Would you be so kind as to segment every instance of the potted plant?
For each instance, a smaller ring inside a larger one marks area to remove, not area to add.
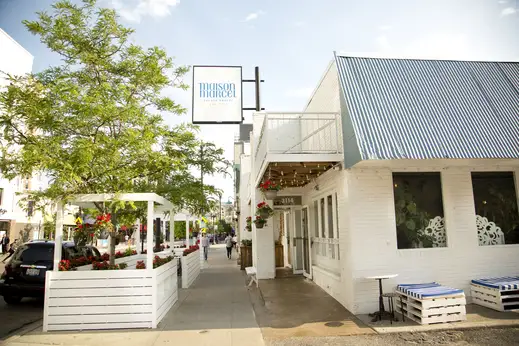
[[[263,219],[267,219],[271,217],[273,215],[274,211],[266,202],[262,202],[258,204],[257,207],[256,215],[260,216]]]
[[[271,200],[277,197],[277,192],[281,189],[280,185],[276,184],[272,181],[270,179],[259,185],[261,191],[263,192],[267,200]]]
[[[267,222],[267,220],[258,215],[254,221],[256,228],[260,229],[264,227],[264,226]]]
[[[246,218],[246,225],[245,229],[250,232],[251,230],[252,232],[252,226],[251,228],[252,220],[252,216],[251,218],[250,216]]]

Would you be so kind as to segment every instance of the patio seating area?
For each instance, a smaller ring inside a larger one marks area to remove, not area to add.
[[[471,280],[471,295],[474,303],[480,305],[499,311],[506,311],[519,310],[519,276],[505,276],[507,277],[502,277],[479,279]]]

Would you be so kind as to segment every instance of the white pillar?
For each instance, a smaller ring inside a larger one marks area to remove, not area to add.
[[[137,229],[136,234],[134,238],[135,240],[136,249],[138,254],[141,254],[141,226],[140,219],[137,219]]]
[[[54,264],[53,271],[59,271],[59,263],[62,258],[62,249],[63,227],[63,204],[61,201],[56,204],[56,211],[57,209],[56,218],[55,240],[54,255]]]
[[[189,247],[190,243],[189,234],[189,215],[186,214],[185,222],[186,224],[186,238],[185,243],[186,247]]]
[[[256,261],[257,279],[274,279],[276,274],[275,267],[275,256],[274,233],[274,218],[270,217],[262,229],[257,229],[253,222],[253,262]],[[254,213],[253,220],[256,212],[256,205],[263,200],[257,198],[254,204]],[[266,200],[265,202],[272,207],[273,205],[273,200]],[[261,196],[258,192],[256,195]]]
[[[146,250],[147,248],[146,264],[146,268],[150,270],[154,269],[153,268],[153,259],[154,255],[153,250],[153,228],[154,206],[154,202],[152,201],[148,201],[147,216],[147,243]]]
[[[175,224],[174,215],[175,217],[173,210],[170,210],[170,216],[169,223],[170,233],[169,240],[167,243],[172,251],[175,240],[174,236],[175,232]]]

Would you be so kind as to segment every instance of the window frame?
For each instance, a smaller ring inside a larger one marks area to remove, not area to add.
[[[394,221],[393,223],[395,232],[394,231],[395,241],[395,247],[397,251],[446,251],[450,249],[450,244],[451,244],[447,226],[448,224],[447,216],[445,210],[445,199],[443,179],[443,171],[426,170],[428,171],[391,171],[391,185],[392,201],[393,207],[392,209]],[[440,193],[442,205],[442,211],[446,236],[446,246],[442,247],[436,247],[398,248],[398,231],[396,219],[395,183],[394,178],[395,174],[397,175],[401,174],[402,175],[438,175],[440,179]]]

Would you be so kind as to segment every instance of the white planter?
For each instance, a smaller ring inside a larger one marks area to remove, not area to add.
[[[142,255],[134,255],[115,259],[115,264],[117,264],[126,263],[128,266],[127,270],[128,269],[135,269],[135,268],[137,261],[146,260],[146,255],[144,254],[140,254]],[[89,265],[81,266],[76,268],[77,271],[85,271],[92,270],[92,264],[87,264]]]
[[[158,324],[178,299],[177,280],[177,261],[174,260],[156,269],[133,270],[79,271],[48,271],[46,275],[44,308],[43,331],[66,330],[128,329],[133,328],[156,328]]]
[[[189,288],[199,275],[201,269],[200,254],[200,249],[188,255],[181,257],[182,277],[182,288]]]
[[[272,200],[276,198],[278,193],[278,191],[272,190],[268,190],[270,191],[265,191],[264,194],[267,200]]]

